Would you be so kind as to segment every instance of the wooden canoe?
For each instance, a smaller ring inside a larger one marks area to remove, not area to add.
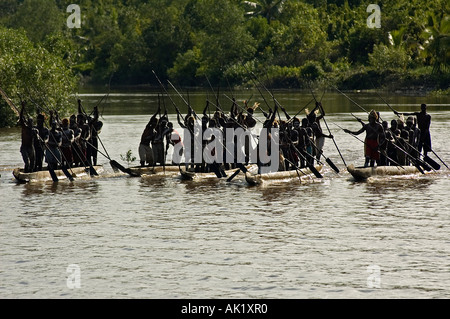
[[[403,166],[403,168],[398,166],[387,166],[365,167],[356,167],[352,164],[347,167],[348,172],[357,180],[365,180],[370,177],[375,176],[395,176],[416,174],[420,171],[414,166]]]
[[[308,168],[302,168],[297,171],[297,170],[282,171],[270,173],[262,174],[252,174],[248,171],[245,175],[246,182],[250,185],[255,186],[253,185],[258,185],[262,184],[266,182],[275,181],[279,181],[295,179],[306,180],[307,179],[314,178],[313,172]],[[319,166],[315,166],[316,170],[320,172],[324,166],[320,165]]]
[[[47,169],[40,171],[28,173],[25,173],[23,169],[19,168],[13,169],[13,176],[20,182],[25,182],[40,181],[38,182],[53,181],[49,170]],[[85,177],[89,176],[89,168],[80,167],[72,168],[67,170],[74,178],[78,178]],[[59,181],[60,180],[67,179],[67,177],[62,170],[54,170],[55,174]],[[94,169],[99,173],[103,172],[103,166],[94,166]]]
[[[191,170],[186,170],[184,166],[183,166],[179,168],[179,171],[181,179],[186,180],[193,180],[214,179],[226,179],[228,178],[235,173],[238,169],[239,168],[236,168],[228,170],[222,171],[226,174],[221,177],[217,176],[217,174],[213,172],[206,172],[208,173],[189,171]],[[254,165],[249,165],[245,167],[249,169]]]
[[[131,174],[129,175],[138,176],[143,176],[164,175],[177,175],[179,172],[179,166],[177,165],[168,164],[165,167],[160,165],[156,166],[142,166],[144,167],[139,166],[127,168],[127,170],[129,170]]]

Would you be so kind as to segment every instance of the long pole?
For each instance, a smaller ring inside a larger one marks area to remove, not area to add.
[[[381,154],[381,151],[377,150],[370,146],[364,141],[359,138],[355,135],[351,133],[349,134],[352,136],[369,147],[373,150],[376,151]],[[389,157],[385,154],[382,155],[384,155],[391,161],[395,164],[403,169],[406,169],[394,160]],[[334,124],[344,131],[346,130],[342,128],[342,127],[335,123],[332,124]]]
[[[401,117],[400,116],[397,111],[393,109],[389,103],[377,92],[376,92],[377,94],[384,102],[393,112],[395,114],[399,117]],[[432,153],[447,167],[448,170],[449,168],[445,162],[436,154],[434,150],[431,149]],[[423,158],[429,162],[429,157],[425,157]],[[435,168],[440,169],[436,167],[438,166],[436,165],[432,165]],[[414,149],[416,152],[421,153],[417,151],[419,150]],[[408,144],[411,148],[412,146]],[[429,164],[431,165],[431,163]]]
[[[333,135],[332,139],[337,150],[345,166],[346,168],[347,166],[347,165],[343,157],[335,140]],[[332,134],[326,121],[325,116],[322,117],[322,118],[325,124],[330,135],[332,135]],[[310,88],[310,89],[315,101],[317,102],[317,100],[313,91],[311,87]]]

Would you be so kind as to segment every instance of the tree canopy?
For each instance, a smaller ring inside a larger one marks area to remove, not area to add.
[[[254,72],[271,87],[305,88],[312,80],[318,84],[331,82],[342,87],[363,89],[371,83],[392,88],[399,88],[426,83],[436,89],[449,88],[449,4],[446,0],[424,1],[420,0],[378,1],[381,11],[381,28],[369,28],[367,6],[374,1],[356,0],[104,0],[81,0],[77,2],[81,11],[81,28],[69,28],[66,22],[71,13],[66,10],[73,0],[3,0],[0,4],[0,23],[2,36],[11,38],[10,42],[2,42],[0,60],[1,84],[13,94],[28,87],[31,80],[37,88],[53,88],[53,92],[45,92],[58,104],[56,95],[73,88],[62,78],[80,79],[82,83],[128,85],[146,84],[157,85],[152,69],[162,78],[169,78],[182,85],[205,86],[206,76],[215,85],[252,85],[248,72]],[[24,49],[16,56],[19,44]]]

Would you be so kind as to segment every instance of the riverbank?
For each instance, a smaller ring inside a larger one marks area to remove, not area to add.
[[[445,95],[450,95],[450,73],[433,74],[430,68],[403,71],[395,70],[375,70],[371,68],[362,66],[357,68],[341,70],[337,69],[326,73],[320,68],[313,67],[308,73],[305,68],[289,67],[282,67],[270,68],[265,75],[257,75],[258,80],[265,86],[271,89],[282,90],[304,90],[309,92],[310,88],[324,90],[336,87],[343,91],[370,91],[377,90],[414,96]],[[124,83],[102,83],[93,81],[89,79],[83,79],[79,86],[79,91],[93,91],[100,92],[114,90],[147,90],[156,91],[161,90],[159,84],[149,83],[130,84]],[[233,81],[233,90],[244,90],[254,88],[257,81],[253,78],[246,74],[235,74]],[[199,79],[195,86],[181,86],[185,90],[210,90],[211,86],[203,79]],[[230,92],[230,83],[226,83],[212,84],[215,88],[219,86]],[[177,86],[173,79],[168,79],[172,82]],[[239,77],[240,81],[235,80]]]

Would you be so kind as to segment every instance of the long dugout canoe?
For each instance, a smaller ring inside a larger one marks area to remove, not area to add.
[[[165,166],[160,165],[154,166],[138,166],[127,168],[133,175],[138,176],[142,176],[163,175],[175,175],[179,173],[179,167],[180,166],[176,165],[169,164]]]
[[[13,169],[13,176],[20,182],[43,182],[47,181],[52,180],[52,177],[49,170],[47,169],[41,171],[25,173],[23,169],[19,168]],[[76,179],[76,178],[89,176],[89,168],[81,167],[77,167],[69,169],[68,168],[68,172]],[[67,177],[62,170],[54,170],[56,177],[60,180],[67,179]],[[98,174],[104,171],[103,166],[99,165],[94,167]]]
[[[188,170],[183,166],[179,168],[179,171],[181,179],[186,180],[196,180],[213,179],[217,179],[221,178],[226,179],[228,178],[236,172],[240,168],[236,168],[228,170],[224,170],[225,175],[223,175],[220,177],[214,172],[197,172]],[[256,165],[249,165],[246,166],[246,170],[250,169]]]
[[[355,167],[354,164],[350,164],[347,168],[348,172],[357,180],[365,180],[373,176],[396,176],[418,174],[419,170],[414,166],[402,166],[404,167],[396,166],[387,166],[365,167]]]
[[[307,179],[314,178],[314,173],[308,168],[303,168],[296,170],[282,171],[270,173],[262,174],[252,174],[248,172],[244,175],[247,183],[252,186],[257,185],[263,184],[264,182],[279,181],[295,179],[305,180]],[[316,170],[320,172],[324,166],[320,165],[319,166],[315,166]]]

